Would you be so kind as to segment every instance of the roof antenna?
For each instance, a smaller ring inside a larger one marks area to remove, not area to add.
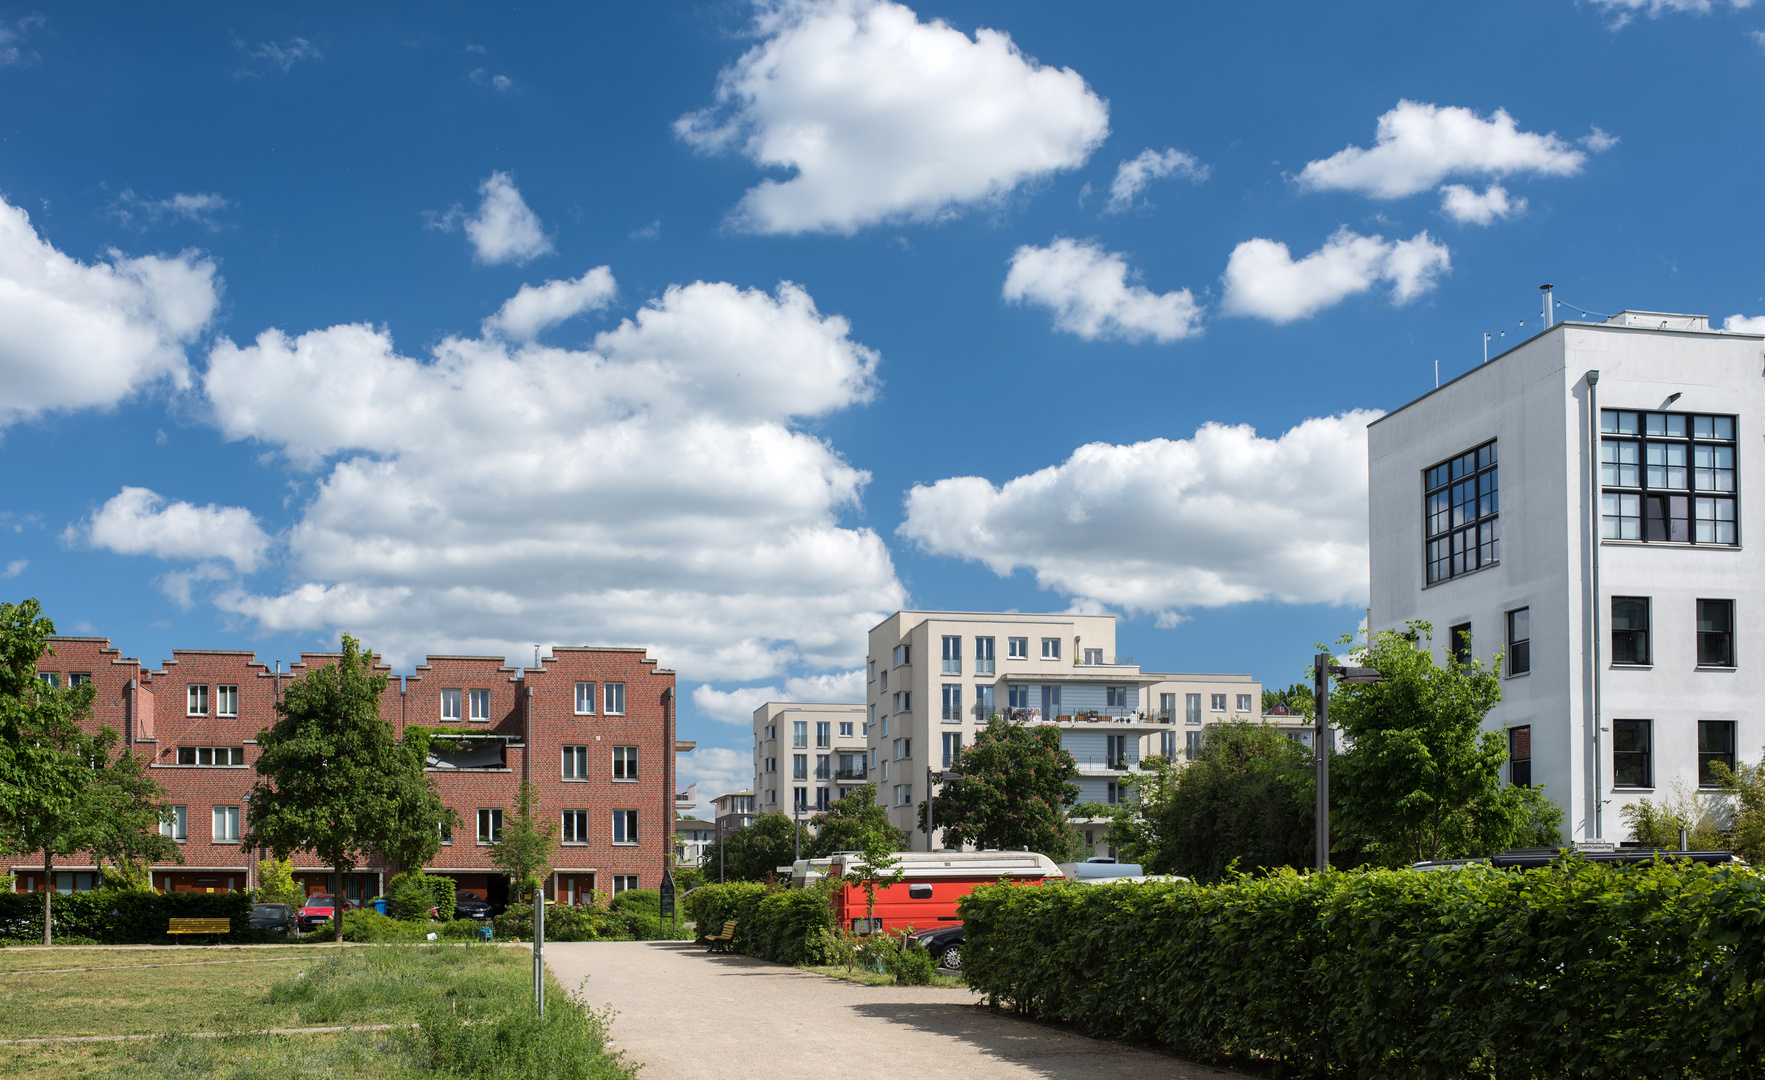
[[[1543,295],[1543,329],[1548,330],[1553,326],[1553,311],[1552,284],[1547,283],[1539,287]]]

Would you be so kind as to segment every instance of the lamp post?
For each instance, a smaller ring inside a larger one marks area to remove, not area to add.
[[[937,772],[927,765],[927,784],[926,788],[927,802],[926,824],[928,852],[935,850],[933,837],[934,833],[934,812],[933,783],[944,782],[960,779],[963,774],[953,771]]]
[[[1349,684],[1370,684],[1385,681],[1377,669],[1341,666],[1333,664],[1334,657],[1326,653],[1314,656],[1314,701],[1315,705],[1314,754],[1316,782],[1316,868],[1319,872],[1329,869],[1330,835],[1329,761],[1330,749],[1327,743],[1330,678],[1334,676]]]

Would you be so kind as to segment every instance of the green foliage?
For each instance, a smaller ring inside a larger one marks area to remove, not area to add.
[[[909,836],[889,822],[887,809],[878,802],[876,784],[865,784],[851,789],[812,820],[817,833],[804,849],[804,858],[825,858],[837,852],[867,851],[879,847],[894,851],[907,851]]]
[[[1143,864],[1149,873],[1174,873],[1202,881],[1219,881],[1233,868],[1255,870],[1284,866],[1303,867],[1313,863],[1314,781],[1311,753],[1277,731],[1257,723],[1235,722],[1210,726],[1197,758],[1182,767],[1151,759],[1146,772],[1128,780],[1138,800],[1112,810],[1111,837],[1125,860]]]
[[[1488,666],[1480,659],[1438,667],[1427,646],[1432,626],[1415,620],[1405,632],[1383,631],[1373,636],[1360,662],[1381,672],[1383,683],[1337,685],[1330,702],[1330,717],[1352,740],[1352,749],[1332,762],[1334,849],[1356,843],[1385,865],[1488,854],[1504,850],[1540,828],[1540,814],[1549,815],[1543,802],[1503,783],[1500,772],[1507,753],[1502,734],[1482,730],[1484,716],[1500,700],[1499,653]]]
[[[652,940],[663,935],[652,929],[650,937],[638,938],[633,931],[633,921],[648,918],[653,922],[654,916],[613,910],[600,902],[598,896],[595,903],[580,905],[553,903],[546,907],[546,940],[562,942],[612,940]],[[532,940],[532,903],[511,904],[493,920],[496,935],[503,939]]]
[[[1636,842],[1651,847],[1673,850],[1679,848],[1679,831],[1685,828],[1690,850],[1712,850],[1726,846],[1725,827],[1731,811],[1724,796],[1701,793],[1686,786],[1683,780],[1676,778],[1670,784],[1668,794],[1657,803],[1645,797],[1620,809],[1620,819],[1631,829]]]
[[[427,1014],[411,1038],[428,1074],[447,1076],[550,1080],[629,1080],[635,1072],[618,1057],[606,1052],[606,1020],[563,994],[549,995],[543,1020],[532,1010],[516,1010],[496,1019],[468,1022],[450,1008],[436,1007]]]
[[[1731,826],[1727,843],[1732,851],[1756,867],[1765,866],[1765,754],[1759,765],[1750,765],[1742,761],[1734,771],[1718,761],[1713,767],[1717,781],[1733,801]]]
[[[491,848],[490,860],[510,876],[513,895],[524,897],[532,893],[540,881],[549,874],[549,861],[556,844],[557,822],[544,814],[536,813],[540,800],[536,791],[529,782],[523,781],[518,790],[514,804],[505,816],[500,840]]]
[[[765,886],[753,883],[734,883],[726,885],[710,885],[696,891],[687,901],[688,912],[701,935],[718,933],[727,919],[739,922],[731,946],[734,951],[766,960],[790,964],[834,963],[839,957],[835,939],[833,913],[827,887],[768,890]]]
[[[672,871],[676,887],[677,895],[708,883],[709,879],[702,868],[694,866],[675,866]]]
[[[707,845],[701,864],[710,880],[715,880],[721,869],[728,881],[762,881],[776,874],[776,867],[789,865],[795,861],[799,848],[806,853],[813,842],[806,828],[778,811],[757,815],[749,825],[732,830],[722,840]]]
[[[306,895],[303,887],[294,876],[294,866],[291,860],[270,858],[259,862],[257,866],[257,879],[259,883],[254,896],[255,902],[288,904],[297,906],[304,903]]]
[[[936,972],[936,963],[930,952],[922,948],[910,948],[898,945],[885,953],[887,967],[898,985],[913,986],[930,985]]]
[[[165,944],[188,943],[190,939],[169,937],[167,933],[170,918],[229,918],[232,930],[225,940],[239,944],[253,941],[249,928],[251,898],[245,893],[146,892],[131,890],[103,889],[89,892],[68,894],[49,893],[55,932],[66,944],[76,939],[102,944]],[[16,941],[43,941],[43,894],[4,893],[0,895],[0,938]]]
[[[433,904],[434,895],[421,871],[400,873],[394,877],[388,885],[386,897],[389,917],[398,920],[427,920],[429,911]]]
[[[1294,683],[1283,689],[1265,688],[1262,692],[1262,710],[1266,713],[1278,706],[1285,706],[1291,715],[1304,717],[1308,720],[1315,719],[1315,698],[1313,685],[1305,683]]]
[[[946,846],[1028,850],[1063,859],[1071,852],[1072,838],[1067,823],[1067,809],[1078,800],[1077,765],[1061,744],[1057,726],[1017,724],[994,715],[976,737],[974,746],[963,749],[952,766],[962,777],[943,783],[935,798],[935,822]],[[926,803],[919,805],[919,828],[925,831]]]
[[[103,888],[116,891],[147,892],[155,891],[152,883],[151,870],[145,863],[130,859],[116,864],[100,865],[100,874]]]
[[[1475,867],[1457,872],[1377,871],[1302,875],[1288,871],[1216,885],[990,886],[977,890],[960,905],[967,931],[963,966],[968,983],[994,1001],[1096,1036],[1159,1044],[1194,1060],[1261,1058],[1287,1075],[1446,1078],[1458,1077],[1757,1076],[1765,1045],[1765,878],[1746,869],[1663,862],[1619,869],[1566,858],[1548,869],[1522,872]]]

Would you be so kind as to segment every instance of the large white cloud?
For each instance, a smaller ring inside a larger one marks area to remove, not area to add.
[[[1163,343],[1200,333],[1201,308],[1188,288],[1160,294],[1128,281],[1131,273],[1123,255],[1107,251],[1095,243],[1058,238],[1046,247],[1021,245],[1014,254],[1003,288],[1003,298],[1012,303],[1033,303],[1054,311],[1056,327],[1089,340],[1117,338],[1135,342],[1149,337]]]
[[[1727,317],[1722,326],[1722,330],[1751,334],[1765,334],[1765,316],[1745,316],[1737,314]]]
[[[424,361],[399,354],[386,330],[346,324],[291,337],[271,329],[244,347],[224,340],[212,351],[204,387],[223,435],[268,443],[301,467],[327,469],[288,535],[291,584],[273,593],[237,591],[221,603],[267,630],[353,631],[396,659],[425,651],[524,654],[534,641],[644,644],[692,679],[751,680],[857,662],[868,626],[905,599],[885,545],[873,531],[840,524],[869,477],[797,424],[868,400],[875,389],[876,354],[852,340],[846,320],[819,312],[806,292],[786,282],[774,294],[701,282],[672,288],[580,351],[483,339],[446,339]]]
[[[980,28],[973,39],[939,20],[923,24],[909,7],[883,0],[788,0],[762,6],[756,28],[765,39],[720,74],[714,107],[686,115],[674,124],[677,135],[702,152],[738,151],[763,167],[795,171],[787,180],[767,179],[748,191],[732,216],[738,226],[763,233],[852,232],[864,226],[891,220],[927,220],[997,198],[1025,181],[1082,164],[1107,134],[1107,106],[1074,70],[1048,68],[1021,54],[1006,33]]]
[[[1506,219],[1524,212],[1527,205],[1527,199],[1511,197],[1504,187],[1498,184],[1489,185],[1481,194],[1467,185],[1443,185],[1442,192],[1442,212],[1461,224],[1488,225],[1499,219]]]
[[[1225,313],[1263,318],[1280,324],[1304,318],[1382,283],[1390,284],[1392,301],[1401,305],[1432,288],[1440,274],[1451,272],[1450,251],[1424,231],[1407,240],[1387,241],[1381,236],[1362,236],[1343,226],[1319,250],[1295,261],[1286,244],[1259,237],[1239,244],[1231,254],[1224,276],[1225,292],[1221,307]]]
[[[209,325],[218,304],[220,287],[213,262],[189,250],[173,257],[153,255],[132,258],[112,249],[108,262],[85,264],[62,253],[38,235],[25,211],[0,199],[0,406],[0,428],[54,410],[109,406],[162,379],[180,387],[189,383],[185,349]]]
[[[1122,213],[1132,208],[1142,192],[1155,180],[1174,175],[1184,176],[1197,183],[1206,179],[1210,172],[1209,168],[1187,153],[1170,148],[1161,152],[1148,148],[1135,157],[1121,162],[1111,184],[1109,198],[1104,209],[1104,213]]]
[[[981,562],[1003,577],[1024,566],[1034,571],[1039,585],[1086,602],[1172,617],[1180,609],[1272,599],[1293,603],[1361,603],[1367,592],[1366,426],[1378,413],[1357,411],[1304,422],[1275,439],[1260,438],[1250,426],[1203,425],[1190,440],[1156,439],[1129,445],[1096,443],[1080,447],[1065,462],[997,485],[982,477],[957,477],[914,487],[906,497],[906,517],[898,532],[930,552]]]
[[[572,280],[550,280],[539,286],[525,285],[492,316],[483,321],[483,331],[516,342],[530,340],[542,331],[587,311],[606,307],[616,295],[616,283],[609,267],[601,265]]]
[[[1518,174],[1565,176],[1579,172],[1587,156],[1555,135],[1519,131],[1515,119],[1500,108],[1486,120],[1469,109],[1403,100],[1378,119],[1375,145],[1370,150],[1351,145],[1330,157],[1308,163],[1297,179],[1302,187],[1314,190],[1349,190],[1388,200],[1430,189],[1449,176],[1502,177]]]
[[[719,690],[708,684],[700,684],[692,693],[692,703],[704,715],[725,723],[747,725],[751,723],[753,711],[766,702],[782,701],[791,702],[860,703],[864,700],[863,668],[788,678],[782,690],[776,685]]]
[[[427,211],[428,227],[450,232],[461,225],[473,247],[475,261],[486,265],[511,264],[522,265],[555,249],[539,218],[524,201],[509,172],[496,171],[479,184],[480,205],[469,215],[457,204],[444,214]]]
[[[225,559],[241,574],[256,570],[271,540],[248,509],[210,504],[202,507],[181,500],[169,502],[157,493],[144,487],[125,486],[86,520],[67,529],[64,539],[126,554],[143,554],[169,559],[192,560]]]
[[[702,820],[711,820],[713,808],[710,801],[724,794],[749,789],[754,777],[752,751],[700,745],[694,751],[676,756],[677,786],[682,790],[697,783],[697,806],[693,813]]]

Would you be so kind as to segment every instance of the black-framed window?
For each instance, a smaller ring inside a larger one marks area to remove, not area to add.
[[[1715,762],[1721,762],[1732,772],[1735,767],[1736,726],[1734,721],[1698,721],[1698,782],[1700,787],[1715,787],[1719,785],[1711,767]]]
[[[1697,664],[1703,667],[1735,667],[1735,657],[1733,636],[1734,624],[1734,601],[1730,599],[1700,599],[1696,601],[1697,633]]]
[[[1468,666],[1472,660],[1472,624],[1468,622],[1451,626],[1448,635],[1448,646],[1449,654],[1456,663]]]
[[[1650,665],[1651,661],[1649,635],[1650,613],[1650,599],[1645,597],[1616,597],[1612,597],[1611,618],[1612,664]]]
[[[1530,649],[1529,608],[1524,607],[1507,612],[1507,663],[1509,675],[1519,675],[1530,672]]]
[[[1424,557],[1429,585],[1499,562],[1500,523],[1496,442],[1492,441],[1424,470]]]
[[[1530,725],[1510,727],[1508,731],[1510,783],[1514,786],[1523,787],[1531,787]]]
[[[1601,410],[1602,539],[1726,545],[1738,544],[1736,419],[1732,416],[1616,410]]]
[[[1650,720],[1618,719],[1612,721],[1612,735],[1613,783],[1617,788],[1652,788],[1652,724]]]

